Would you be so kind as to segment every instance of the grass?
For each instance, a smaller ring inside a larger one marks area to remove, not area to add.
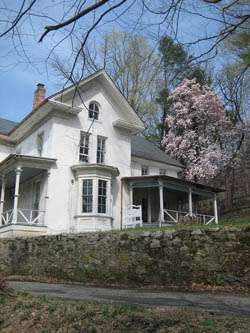
[[[17,297],[11,298],[4,297],[0,298],[0,333],[15,332],[23,333],[26,332],[82,332],[86,333],[91,332],[95,333],[116,332],[151,332],[166,333],[164,332],[185,333],[212,333],[249,332],[250,322],[250,318],[219,315],[202,312],[195,312],[183,309],[179,310],[172,310],[160,308],[151,308],[135,306],[121,305],[108,305],[93,303],[86,303],[78,301],[66,300],[58,298],[35,297],[25,294],[18,294]]]
[[[166,226],[160,227],[162,228],[156,227],[146,227],[134,228],[126,229],[126,231],[133,232],[147,232],[147,231],[151,232],[160,231],[158,230],[167,231],[189,230],[201,229],[202,230],[221,229],[226,229],[231,227],[239,229],[246,227],[250,227],[250,216],[238,218],[230,219],[225,219],[225,218],[220,220],[218,226],[214,223],[208,225],[200,224],[179,224]]]

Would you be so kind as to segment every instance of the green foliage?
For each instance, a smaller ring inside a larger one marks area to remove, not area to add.
[[[160,41],[159,51],[160,51],[164,65],[165,66],[170,65],[178,67],[178,66],[182,66],[187,62],[188,58],[188,56],[182,45],[178,43],[175,43],[173,39],[169,36],[164,36]]]
[[[195,81],[199,83],[202,85],[209,85],[209,87],[212,83],[212,77],[202,68],[198,66],[190,66],[190,67],[187,71],[187,73],[186,78],[191,80],[195,78],[197,80]]]
[[[159,137],[155,140],[160,143],[164,135],[168,130],[168,129],[165,123],[165,120],[170,108],[170,102],[168,98],[171,92],[182,80],[186,78],[191,79],[196,78],[197,82],[203,85],[206,84],[211,85],[211,78],[202,67],[192,64],[192,57],[185,49],[182,44],[174,42],[174,40],[169,36],[164,36],[160,41],[159,51],[161,60],[163,81],[162,79],[163,87],[159,87],[158,97],[155,101],[159,104],[162,111],[157,123],[156,126],[158,129]]]
[[[242,32],[238,32],[233,35],[229,41],[229,48],[233,53],[237,55],[241,62],[242,61],[245,65],[249,66],[250,64],[250,31],[244,31]]]

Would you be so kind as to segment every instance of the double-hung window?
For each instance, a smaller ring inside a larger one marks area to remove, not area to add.
[[[99,107],[98,103],[94,102],[91,102],[89,105],[89,118],[96,120],[98,120],[99,116]]]
[[[141,169],[141,175],[148,175],[148,167],[146,166],[142,166]]]
[[[80,134],[79,155],[79,160],[83,162],[88,162],[89,160],[89,138],[90,134],[82,131],[81,130]]]
[[[93,180],[91,179],[84,179],[82,185],[82,213],[88,213],[92,212],[93,208]]]
[[[104,214],[106,213],[107,191],[107,181],[103,180],[98,180],[98,213],[102,213]]]
[[[102,164],[105,162],[105,154],[106,142],[106,138],[99,136],[97,138],[97,163]]]

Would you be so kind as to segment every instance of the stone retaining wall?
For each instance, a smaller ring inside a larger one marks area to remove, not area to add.
[[[154,285],[165,286],[173,284],[181,286],[196,283],[203,283],[213,285],[236,284],[243,286],[250,287],[250,227],[240,230],[233,229],[223,230],[208,230],[204,231],[198,230],[190,231],[186,230],[174,232],[161,231],[153,232],[119,232],[93,233],[72,235],[43,236],[34,238],[4,239],[0,240],[0,271],[5,275],[19,275],[68,280],[87,283],[96,283],[100,285],[120,284],[127,285]]]

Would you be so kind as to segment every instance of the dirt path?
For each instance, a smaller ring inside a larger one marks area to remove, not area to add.
[[[151,306],[178,307],[185,307],[191,309],[190,310],[215,312],[225,314],[233,314],[243,316],[250,316],[250,297],[246,297],[226,295],[219,295],[202,293],[172,292],[153,292],[131,289],[122,289],[102,288],[86,287],[78,285],[56,284],[52,284],[33,282],[28,282],[10,281],[9,283],[11,287],[20,292],[27,292],[33,295],[44,295],[52,297],[59,297],[87,301],[92,301],[104,303],[120,303]]]

